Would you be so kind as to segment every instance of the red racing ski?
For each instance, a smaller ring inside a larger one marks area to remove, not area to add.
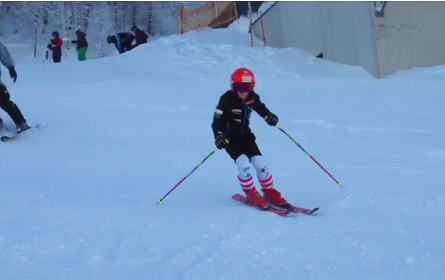
[[[272,205],[270,205],[270,208],[262,211],[267,211],[275,213],[283,217],[287,216],[290,212],[299,213],[297,214],[311,215],[320,209],[318,207],[311,209],[294,206],[293,207],[292,205],[290,209],[287,209],[279,207]],[[246,197],[240,194],[236,194],[232,196],[232,199],[241,203],[251,206],[260,210],[263,210],[259,208],[252,205],[248,203]]]

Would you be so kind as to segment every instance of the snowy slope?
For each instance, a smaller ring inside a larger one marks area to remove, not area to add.
[[[376,80],[360,68],[340,65],[312,58],[299,50],[250,48],[250,36],[235,24],[231,29],[195,32],[160,39],[124,55],[83,62],[69,62],[56,65],[18,65],[19,80],[13,85],[3,67],[2,81],[7,82],[13,99],[22,109],[31,124],[44,122],[47,126],[14,142],[0,144],[0,279],[17,280],[83,280],[102,279],[107,280],[256,279],[437,280],[445,278],[445,234],[443,172],[445,165],[443,94],[445,82],[439,79],[433,81],[401,79]],[[241,191],[236,178],[237,169],[225,152],[219,150],[160,205],[155,203],[200,162],[214,147],[210,125],[215,105],[220,95],[228,89],[230,72],[241,66],[252,68],[257,77],[257,90],[270,109],[280,117],[280,125],[295,138],[345,186],[340,188],[296,146],[278,130],[268,126],[256,115],[252,115],[252,127],[279,189],[290,202],[303,207],[320,207],[319,215],[312,217],[294,215],[286,218],[248,208],[230,199],[231,195]],[[14,126],[1,110],[3,117],[9,126]]]

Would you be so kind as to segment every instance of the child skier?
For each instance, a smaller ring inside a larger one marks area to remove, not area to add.
[[[10,94],[5,85],[0,81],[0,108],[2,109],[9,115],[16,125],[18,134],[30,128],[27,124],[26,120],[18,107],[10,98]],[[17,74],[15,68],[14,63],[9,52],[5,46],[0,41],[0,61],[9,71],[10,76],[13,80],[14,84],[17,78]],[[4,127],[3,121],[0,116],[0,130]]]
[[[63,41],[60,37],[59,33],[56,31],[55,30],[52,34],[52,38],[50,41],[51,43],[47,45],[47,49],[51,50],[52,52],[53,63],[60,63],[61,61],[62,53],[62,49]]]
[[[274,187],[274,181],[272,176],[267,167],[263,162],[263,157],[256,143],[256,138],[249,126],[252,110],[261,116],[271,126],[276,126],[278,122],[278,117],[274,114],[262,103],[258,94],[254,92],[255,78],[252,72],[245,68],[240,68],[235,70],[231,76],[231,89],[221,96],[215,110],[212,124],[212,128],[215,138],[215,144],[217,148],[224,149],[234,161],[238,168],[239,172],[238,178],[241,186],[246,195],[249,202],[263,209],[268,209],[270,204],[286,208],[292,207]],[[260,183],[264,198],[259,194],[254,185],[250,164],[255,168],[257,177]]]

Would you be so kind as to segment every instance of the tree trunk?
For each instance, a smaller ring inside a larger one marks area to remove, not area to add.
[[[123,6],[122,8],[123,12],[121,15],[120,20],[121,26],[125,27],[126,25],[126,16],[125,18],[126,12],[126,4],[124,1]]]
[[[148,4],[148,22],[147,33],[150,35],[152,35],[153,29],[153,1],[150,1]]]
[[[46,29],[48,25],[49,22],[48,17],[48,7],[44,6],[43,7],[43,22],[42,29],[41,33],[44,34],[46,33]]]
[[[136,26],[136,3],[133,3],[132,19],[132,26]]]
[[[117,30],[118,28],[118,2],[114,1],[113,2],[113,9],[114,25],[114,29]]]
[[[34,58],[38,57],[37,56],[37,40],[38,30],[36,26],[35,28],[35,32],[34,36],[35,34],[34,43],[34,50],[33,55],[34,53]]]
[[[87,32],[89,25],[89,18],[91,7],[90,3],[88,1],[86,9],[85,25],[85,34],[87,34]]]
[[[20,25],[21,24],[21,20],[19,17],[17,24],[17,25],[14,31],[14,34],[18,34]]]

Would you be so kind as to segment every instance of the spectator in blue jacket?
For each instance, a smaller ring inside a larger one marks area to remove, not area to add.
[[[128,32],[122,32],[112,35],[108,36],[107,39],[108,44],[109,44],[113,43],[120,54],[127,52],[125,51],[130,51],[132,48],[132,43],[135,38],[135,37],[132,33]]]

